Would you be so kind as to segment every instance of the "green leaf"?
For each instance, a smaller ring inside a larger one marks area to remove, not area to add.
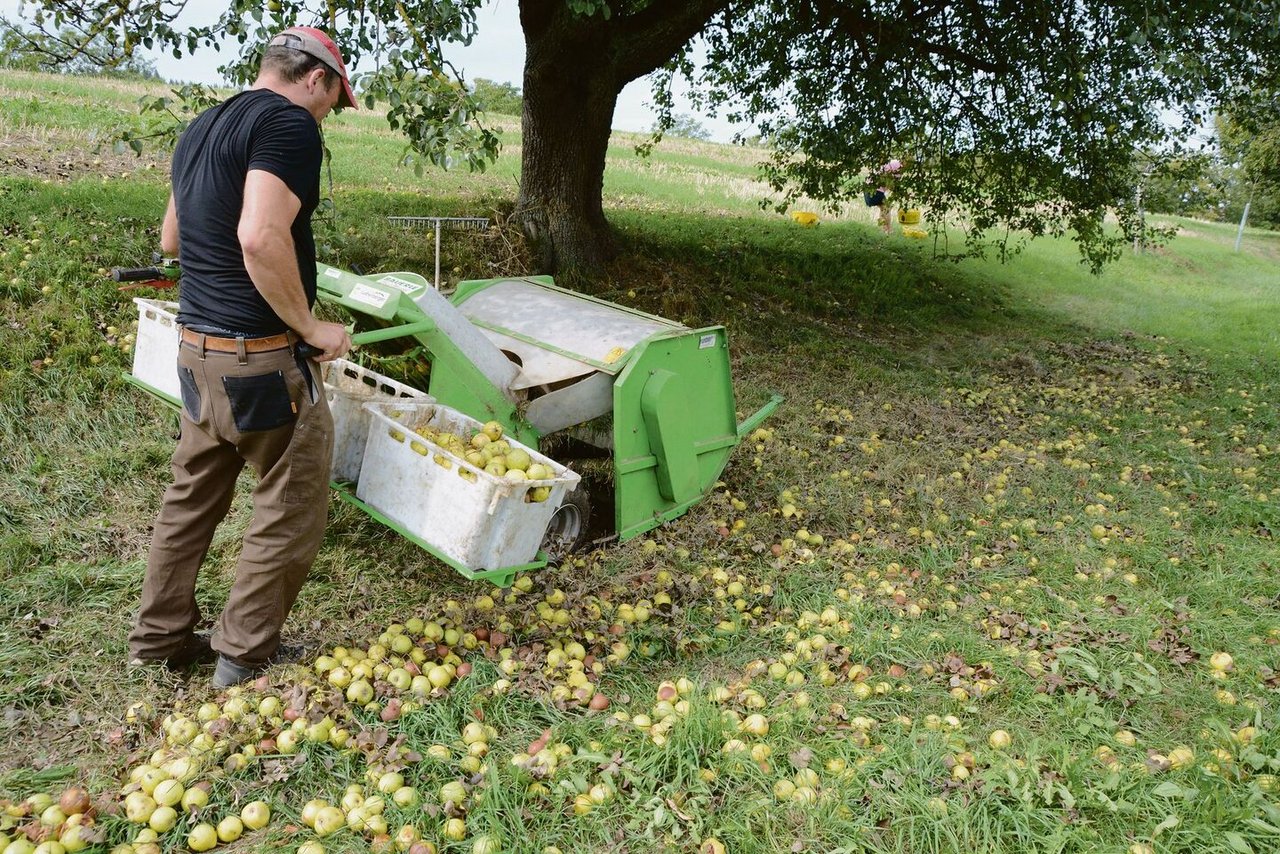
[[[1171,781],[1167,781],[1160,784],[1153,789],[1152,794],[1159,797],[1172,798],[1179,798],[1184,796],[1183,789],[1178,783]]]
[[[1226,831],[1222,834],[1224,839],[1233,851],[1242,852],[1242,854],[1252,854],[1253,849],[1245,839],[1239,833],[1232,831]]]
[[[1247,824],[1256,829],[1274,836],[1280,836],[1280,828],[1261,819],[1255,818],[1251,818],[1246,821]]]
[[[1066,786],[1059,785],[1058,789],[1062,804],[1064,809],[1069,811],[1075,808],[1075,797]]]
[[[1268,760],[1266,756],[1257,750],[1250,748],[1241,757],[1241,761],[1246,764],[1255,771],[1259,771],[1268,764]]]

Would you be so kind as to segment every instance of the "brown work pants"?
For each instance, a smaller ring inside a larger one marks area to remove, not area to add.
[[[253,492],[253,516],[246,531],[231,592],[213,633],[212,646],[219,654],[250,667],[267,662],[279,645],[281,629],[317,554],[326,522],[333,425],[317,365],[295,358],[290,347],[263,353],[220,353],[182,344],[177,360],[183,400],[180,437],[172,461],[173,483],[167,490],[155,525],[137,622],[129,637],[130,657],[160,661],[181,650],[201,617],[195,598],[196,578],[216,528],[230,508],[238,475],[247,462],[260,478]]]

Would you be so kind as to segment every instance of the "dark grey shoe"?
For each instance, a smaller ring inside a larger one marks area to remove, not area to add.
[[[222,655],[218,655],[216,668],[211,683],[215,688],[225,688],[240,684],[255,678],[272,665],[300,663],[308,651],[303,644],[281,643],[274,654],[264,664],[248,665],[237,662]]]
[[[256,677],[266,666],[251,667],[239,664],[219,654],[211,684],[216,688],[225,688],[240,684]]]

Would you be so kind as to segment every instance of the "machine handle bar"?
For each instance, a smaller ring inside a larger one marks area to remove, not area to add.
[[[162,268],[153,266],[149,267],[129,268],[112,268],[110,277],[116,282],[136,282],[167,279],[168,277]]]
[[[435,328],[435,322],[428,320],[420,320],[412,323],[354,334],[351,338],[353,346],[371,343],[428,332]],[[322,351],[302,340],[296,347],[297,353],[304,358],[312,358],[322,355]]]

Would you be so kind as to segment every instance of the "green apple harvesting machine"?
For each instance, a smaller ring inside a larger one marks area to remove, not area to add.
[[[508,436],[533,449],[550,451],[568,465],[593,457],[603,462],[608,475],[591,493],[580,487],[566,496],[539,537],[568,549],[585,539],[594,504],[593,527],[626,541],[681,515],[703,498],[718,480],[734,448],[782,402],[778,394],[740,423],[736,417],[726,331],[721,325],[697,329],[555,286],[550,276],[532,276],[463,281],[447,299],[419,274],[399,272],[364,276],[319,263],[319,299],[373,319],[378,328],[352,336],[358,345],[409,337],[425,350],[430,360],[428,396],[437,404],[480,422],[497,421]],[[337,494],[471,578],[509,583],[515,572],[545,565],[547,557],[540,549],[534,561],[505,566],[473,566],[440,551],[431,541],[362,500],[351,482],[334,481]],[[176,406],[176,397],[139,374],[139,349],[129,380]],[[121,280],[172,275],[171,268],[124,271]],[[360,478],[379,477],[377,472],[364,471]]]

